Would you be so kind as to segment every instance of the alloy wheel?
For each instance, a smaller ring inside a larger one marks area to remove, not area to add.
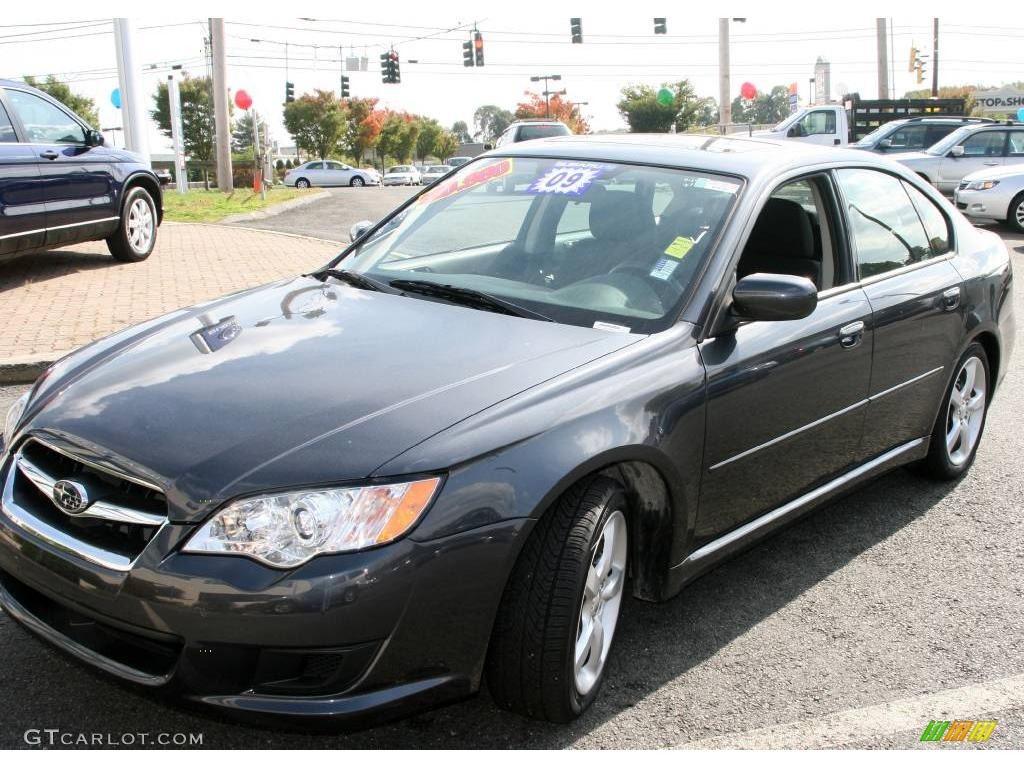
[[[582,696],[586,696],[600,679],[612,641],[622,600],[627,552],[627,527],[623,511],[615,510],[608,518],[598,538],[586,576],[574,651],[574,672],[576,691]]]
[[[152,209],[143,198],[139,197],[132,202],[128,212],[127,233],[129,244],[136,253],[142,254],[147,252],[152,242],[154,230],[154,222]]]
[[[1015,218],[1018,228],[1024,231],[1024,199],[1023,197],[1017,206],[1014,214]]]
[[[364,180],[358,176],[354,176],[351,181],[351,186],[360,187],[364,186]]]
[[[946,425],[946,449],[950,462],[955,466],[961,466],[969,459],[978,441],[984,421],[986,398],[986,374],[983,362],[977,356],[966,359],[958,372],[951,391],[948,405]]]

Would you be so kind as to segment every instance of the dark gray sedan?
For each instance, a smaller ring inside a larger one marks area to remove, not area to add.
[[[470,695],[485,675],[496,703],[528,716],[566,722],[598,696],[624,598],[664,601],[722,559],[855,486],[903,464],[941,481],[968,472],[1013,346],[1012,275],[1006,248],[995,235],[977,230],[919,176],[877,155],[789,143],[712,137],[634,136],[560,138],[509,146],[475,159],[377,223],[357,226],[353,245],[319,271],[241,292],[121,331],[61,360],[10,410],[4,430],[0,527],[0,600],[8,614],[65,652],[121,678],[243,716],[367,722]]]

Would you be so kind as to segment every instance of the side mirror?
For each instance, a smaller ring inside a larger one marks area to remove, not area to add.
[[[816,286],[808,278],[782,274],[755,273],[739,280],[733,291],[733,314],[743,320],[777,321],[802,319],[812,314],[817,305],[818,295]]]
[[[881,150],[889,150],[892,146],[892,140],[887,138],[880,140],[877,146]]]
[[[949,157],[958,158],[964,156],[964,147],[961,145],[957,145],[952,147],[949,153]]]
[[[87,129],[85,136],[85,145],[90,147],[95,146],[102,146],[106,143],[103,134],[98,131],[91,129]]]
[[[487,151],[493,149],[493,145],[489,143],[485,143],[484,146],[484,150]]]
[[[363,220],[358,222],[351,227],[349,232],[350,242],[354,242],[360,238],[363,234],[373,226],[373,222],[367,220]]]

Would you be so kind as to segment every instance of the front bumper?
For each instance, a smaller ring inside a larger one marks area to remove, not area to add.
[[[986,220],[1002,220],[1006,218],[1010,202],[997,186],[996,188],[988,190],[975,190],[959,189],[955,190],[953,197],[956,206],[967,218]]]
[[[78,659],[125,680],[251,719],[269,715],[300,719],[326,718],[360,726],[469,695],[478,688],[493,618],[521,537],[527,532],[530,521],[516,518],[427,542],[408,538],[370,551],[317,558],[292,571],[277,571],[241,557],[185,554],[177,551],[194,526],[165,524],[128,571],[111,570],[56,547],[13,524],[5,509],[0,515],[0,605],[19,623]]]

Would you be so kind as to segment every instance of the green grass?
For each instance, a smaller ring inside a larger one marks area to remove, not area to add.
[[[250,189],[236,189],[232,194],[224,194],[217,190],[191,190],[183,195],[173,190],[165,191],[163,201],[165,220],[180,222],[215,222],[231,215],[251,212],[309,194],[315,194],[318,190],[302,190],[284,187],[280,188],[268,189],[265,201]]]

